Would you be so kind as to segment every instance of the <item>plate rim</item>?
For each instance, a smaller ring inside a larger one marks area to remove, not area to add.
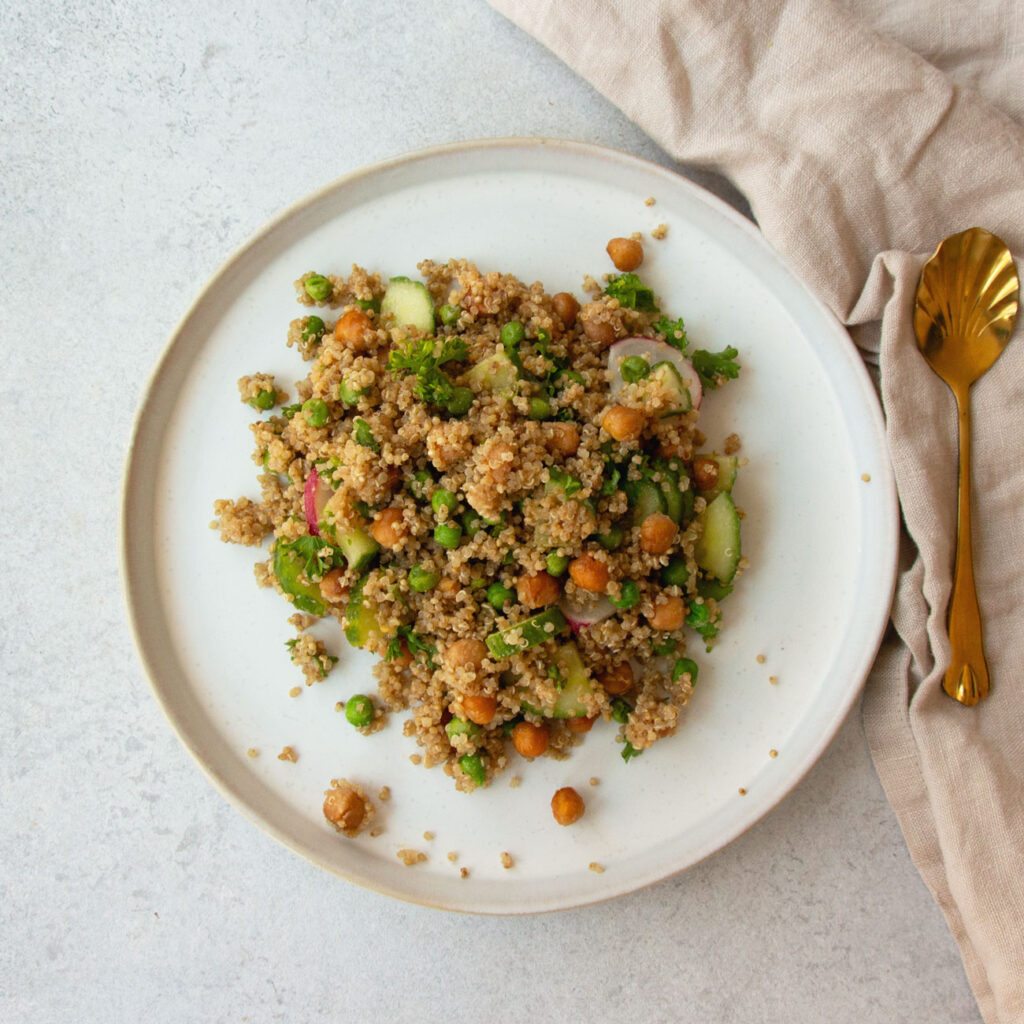
[[[844,325],[750,220],[714,193],[666,166],[619,149],[570,139],[506,136],[472,139],[415,149],[363,165],[336,178],[292,202],[264,222],[216,267],[170,331],[140,392],[122,465],[118,548],[120,589],[135,650],[151,692],[176,736],[217,792],[243,817],[292,852],[334,876],[377,893],[431,909],[492,916],[517,916],[566,910],[608,902],[681,874],[733,843],[772,812],[797,788],[834,740],[860,694],[885,635],[898,577],[899,507],[882,406],[867,369]],[[182,333],[209,296],[251,251],[284,224],[349,185],[397,167],[469,151],[504,149],[544,149],[561,149],[580,156],[632,165],[666,178],[739,227],[754,245],[768,250],[848,346],[849,363],[864,398],[871,429],[871,446],[885,472],[885,480],[872,479],[884,493],[876,499],[879,533],[887,543],[887,587],[878,591],[878,603],[866,634],[874,637],[851,668],[851,684],[828,724],[813,743],[784,786],[761,812],[688,863],[637,884],[626,883],[615,891],[541,906],[490,907],[433,900],[369,878],[355,878],[307,849],[263,815],[217,770],[199,747],[157,683],[158,670],[144,634],[138,592],[139,559],[130,551],[132,505],[141,469],[137,452],[147,413],[173,360]]]

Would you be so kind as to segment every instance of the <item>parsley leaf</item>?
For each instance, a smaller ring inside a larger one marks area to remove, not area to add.
[[[570,497],[578,492],[582,489],[582,482],[577,478],[566,471],[558,467],[549,467],[549,483],[562,488],[566,497]]]
[[[628,763],[632,758],[640,756],[643,752],[642,750],[638,750],[627,740],[623,745],[621,756],[625,763]]]
[[[428,667],[433,669],[435,665],[434,658],[437,653],[437,648],[422,635],[417,633],[409,626],[399,626],[395,635],[389,640],[385,654],[385,661],[392,661],[401,658],[403,654],[403,640],[405,646],[414,659],[422,655]]]
[[[713,353],[706,350],[694,350],[692,357],[692,363],[699,376],[704,388],[712,390],[718,387],[720,379],[734,379],[739,375],[740,365],[734,361],[739,352],[734,346],[728,346],[719,353]]]
[[[353,438],[359,445],[369,448],[376,453],[380,452],[380,445],[376,440],[368,423],[363,418],[358,418],[354,421]]]
[[[466,343],[461,337],[444,338],[438,349],[435,339],[430,338],[407,342],[404,348],[396,348],[390,353],[387,366],[388,371],[396,375],[415,374],[416,378],[414,393],[417,398],[426,403],[447,406],[455,397],[455,386],[447,375],[440,367],[445,363],[465,360],[468,353]]]
[[[654,300],[653,291],[642,283],[639,277],[633,273],[627,273],[611,278],[603,293],[618,300],[621,306],[645,312],[657,312],[658,308]]]
[[[683,318],[672,321],[663,314],[652,326],[656,333],[663,336],[666,342],[676,348],[685,355],[688,348],[688,340]]]
[[[307,535],[291,541],[278,541],[277,545],[283,552],[292,553],[302,561],[302,571],[308,579],[321,578],[335,566],[338,553],[334,547],[321,538]]]

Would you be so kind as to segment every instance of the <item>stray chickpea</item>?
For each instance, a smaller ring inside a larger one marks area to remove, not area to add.
[[[593,717],[575,717],[567,720],[567,725],[570,731],[579,734],[585,734],[591,730],[596,719]]]
[[[538,725],[527,722],[518,722],[514,728],[512,734],[513,744],[516,750],[521,756],[530,758],[541,756],[548,747],[550,739],[550,728],[545,725]]]
[[[467,637],[456,641],[449,646],[445,653],[445,659],[449,667],[453,668],[466,667],[478,667],[487,656],[489,651],[483,641],[475,638]]]
[[[648,554],[660,555],[669,550],[678,532],[678,527],[670,517],[662,513],[653,513],[644,519],[640,529],[640,546]]]
[[[676,596],[668,596],[663,601],[655,603],[653,613],[649,620],[650,624],[654,629],[664,631],[672,631],[680,629],[684,624],[686,613],[686,606],[683,598]]]
[[[392,507],[382,510],[377,516],[369,531],[374,539],[384,548],[395,548],[407,534],[407,529],[401,509]]]
[[[525,606],[531,609],[543,607],[554,603],[559,598],[561,591],[558,581],[546,572],[542,571],[537,573],[521,576],[516,585],[518,599]]]
[[[632,668],[626,660],[617,664],[596,678],[608,694],[615,696],[625,693],[634,685],[634,673]]]
[[[320,583],[320,591],[324,599],[331,603],[339,603],[348,594],[349,588],[343,584],[344,571],[340,568],[334,568],[324,575]]]
[[[372,322],[366,313],[357,309],[352,309],[343,314],[336,323],[334,330],[334,337],[356,353],[365,353],[371,346],[371,340]]]
[[[548,432],[544,442],[546,449],[552,454],[563,457],[569,457],[576,454],[580,443],[580,434],[578,426],[574,423],[568,422],[553,422],[548,425]]]
[[[552,798],[551,805],[553,816],[558,824],[565,826],[573,824],[583,816],[585,809],[584,801],[573,787],[563,787],[557,791]]]
[[[615,440],[621,442],[629,442],[637,440],[641,435],[646,424],[646,417],[641,410],[619,405],[609,408],[602,419],[602,428]]]
[[[607,586],[609,578],[609,572],[606,564],[592,555],[584,553],[572,560],[569,564],[569,572],[572,579],[581,589],[596,593],[603,593]]]
[[[705,456],[697,456],[693,461],[693,479],[699,489],[703,491],[711,490],[717,485],[719,476],[719,466],[715,459]]]
[[[588,339],[600,348],[608,348],[615,340],[615,329],[612,323],[605,321],[586,320],[583,325],[585,334]]]
[[[350,786],[343,786],[328,790],[325,794],[323,809],[324,817],[340,831],[350,833],[359,828],[365,817],[366,812],[363,800]]]
[[[471,722],[480,725],[488,725],[494,717],[497,710],[498,703],[495,697],[481,695],[471,695],[463,698],[462,702],[466,716]]]
[[[634,271],[643,261],[643,248],[640,242],[631,238],[618,237],[610,240],[606,248],[607,253],[618,270],[624,272]]]
[[[570,293],[560,292],[552,296],[552,306],[565,327],[570,327],[575,320],[580,308],[579,302]]]

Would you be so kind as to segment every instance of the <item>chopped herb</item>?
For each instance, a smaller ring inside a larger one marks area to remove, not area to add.
[[[302,561],[302,571],[308,579],[321,578],[332,568],[339,564],[340,554],[333,546],[318,537],[304,536],[291,541],[277,541],[278,549],[284,554],[292,554]]]
[[[658,334],[663,336],[666,342],[676,348],[685,355],[688,348],[688,339],[683,319],[679,318],[675,321],[670,321],[667,316],[663,315],[653,325],[653,330]]]
[[[652,653],[656,656],[666,656],[674,652],[677,646],[678,640],[668,637],[659,642],[652,640]]]
[[[718,387],[721,379],[735,379],[739,375],[740,365],[734,361],[739,352],[734,346],[728,346],[719,353],[713,353],[706,350],[695,350],[692,355],[692,362],[704,388],[712,390]]]
[[[632,709],[626,701],[620,698],[616,698],[611,701],[611,715],[613,720],[621,724],[625,724],[628,720],[629,715]]]
[[[380,446],[374,436],[368,423],[363,418],[358,418],[354,421],[353,438],[359,445],[370,449],[376,453],[380,452]]]
[[[558,467],[550,467],[549,472],[549,480],[553,485],[561,487],[564,491],[566,497],[570,497],[580,491],[583,485],[580,480]]]
[[[302,409],[302,403],[296,403],[291,405],[283,406],[281,412],[285,418],[290,419]]]
[[[646,312],[657,312],[658,308],[654,300],[654,295],[652,290],[643,284],[639,277],[633,273],[627,273],[611,278],[604,292],[608,296],[617,299],[621,306]]]
[[[434,338],[408,342],[404,348],[396,348],[390,353],[387,368],[394,375],[415,374],[416,378],[414,393],[419,400],[444,407],[457,414],[455,406],[464,413],[468,408],[465,400],[466,395],[459,392],[469,390],[456,388],[448,376],[440,367],[447,362],[465,360],[467,356],[466,342],[460,338],[447,338],[442,341],[438,351]]]
[[[423,635],[416,633],[410,626],[399,626],[395,635],[389,640],[385,654],[385,661],[393,661],[401,658],[403,654],[402,645],[403,641],[412,657],[417,660],[422,654],[426,665],[430,668],[434,668],[434,658],[437,653],[436,645],[431,644]]]
[[[627,740],[624,744],[621,752],[621,756],[625,763],[628,763],[632,758],[640,756],[643,752],[642,750],[638,750]]]

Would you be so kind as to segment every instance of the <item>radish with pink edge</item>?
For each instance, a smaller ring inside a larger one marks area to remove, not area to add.
[[[613,373],[609,391],[613,397],[631,382],[623,376],[624,363],[629,359],[638,359],[647,364],[649,375],[661,377],[663,383],[679,393],[679,408],[672,410],[672,414],[699,408],[702,402],[703,390],[700,378],[690,361],[684,357],[680,351],[667,343],[650,337],[634,336],[617,342],[608,349],[608,368]]]

